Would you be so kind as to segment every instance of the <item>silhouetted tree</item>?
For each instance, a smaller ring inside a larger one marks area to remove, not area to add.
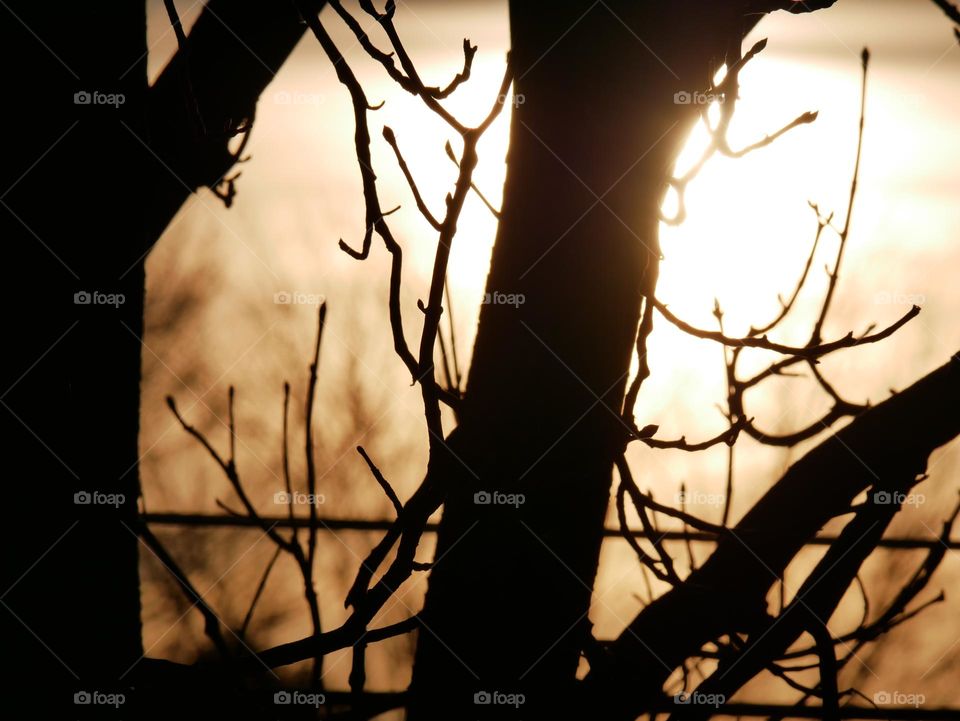
[[[148,86],[145,2],[78,3],[46,7],[30,2],[11,2],[2,8],[4,76],[10,99],[0,197],[9,249],[3,286],[9,370],[3,387],[3,427],[11,484],[21,487],[18,511],[6,525],[3,632],[15,685],[61,678],[65,686],[107,689],[119,683],[143,654],[140,638],[137,528],[139,395],[145,256],[189,194],[204,185],[218,190],[227,202],[234,191],[225,177],[237,158],[227,148],[232,136],[249,129],[258,97],[306,29],[294,8],[286,3],[210,1],[191,34],[152,89]],[[38,695],[37,703],[72,701],[65,695]],[[43,522],[32,516],[42,508]]]
[[[355,715],[380,710],[364,703],[364,648],[377,640],[419,629],[413,681],[406,703],[411,719],[466,718],[478,712],[475,694],[495,690],[525,695],[522,718],[632,718],[661,709],[666,678],[714,641],[721,669],[697,690],[724,699],[784,655],[804,632],[814,639],[825,718],[838,718],[835,644],[824,625],[899,506],[853,500],[865,490],[904,494],[924,472],[929,453],[960,433],[960,371],[955,360],[870,410],[847,404],[820,378],[840,409],[828,424],[852,416],[854,421],[795,463],[736,526],[710,524],[640,493],[623,456],[628,442],[693,449],[696,444],[655,440],[656,428],[636,426],[632,406],[648,373],[645,353],[655,311],[688,332],[729,346],[728,431],[702,447],[758,432],[742,407],[744,382],[736,376],[737,353],[748,346],[782,354],[763,378],[830,353],[885,338],[917,314],[916,308],[882,331],[828,340],[820,332],[839,273],[840,254],[815,331],[805,346],[782,346],[755,328],[742,339],[715,332],[687,325],[656,299],[660,210],[666,188],[686,185],[670,175],[682,143],[700,115],[698,106],[675,102],[676,93],[716,91],[731,101],[710,150],[734,154],[724,141],[740,70],[763,46],[740,52],[745,35],[769,11],[810,12],[834,3],[778,0],[566,3],[543,7],[511,1],[511,54],[498,101],[476,128],[461,124],[440,102],[468,79],[475,48],[464,42],[464,68],[446,88],[424,85],[393,23],[394,1],[380,11],[366,0],[359,7],[383,29],[392,50],[380,50],[340,2],[328,3],[393,79],[446,121],[462,140],[458,177],[442,218],[431,216],[389,128],[384,130],[419,206],[439,236],[419,345],[408,347],[399,306],[401,251],[377,198],[364,91],[317,16],[318,2],[234,4],[212,0],[188,37],[166,3],[182,46],[152,89],[146,87],[143,5],[47,11],[24,4],[12,11],[17,36],[28,43],[14,60],[39,72],[18,79],[34,141],[14,147],[2,201],[19,230],[17,265],[6,288],[8,308],[30,296],[31,313],[12,313],[15,364],[24,370],[5,395],[7,438],[16,439],[15,462],[55,495],[44,528],[18,521],[8,546],[18,548],[7,610],[12,645],[23,675],[62,676],[109,686],[140,658],[136,561],[136,520],[138,391],[144,256],[189,192],[207,185],[229,205],[235,191],[230,139],[249,132],[257,97],[308,26],[351,95],[366,210],[363,244],[343,249],[362,261],[376,234],[393,257],[389,306],[396,351],[422,390],[431,449],[423,485],[404,504],[368,456],[371,473],[394,503],[398,519],[359,570],[347,601],[354,613],[341,627],[313,635],[222,666],[165,667],[174,681],[203,684],[237,670],[288,664],[352,646]],[[516,98],[502,211],[487,287],[488,293],[523,296],[523,305],[484,305],[466,390],[450,372],[444,387],[435,369],[449,251],[476,163],[476,143],[499,112],[511,85]],[[613,643],[602,645],[593,637],[587,619],[615,467],[621,516],[628,496],[646,525],[657,512],[718,536],[717,549],[704,565],[681,580],[659,541],[652,556],[635,544],[640,561],[674,588],[643,610]],[[443,514],[425,609],[408,621],[371,631],[367,626],[400,584],[423,566],[414,556],[428,517],[442,506]],[[826,521],[853,511],[853,517],[792,602],[771,618],[765,598],[788,564]],[[262,521],[245,495],[232,457],[217,450],[181,418],[219,463],[253,521]],[[271,539],[300,563],[310,600],[313,550],[270,529]],[[897,622],[939,561],[932,554],[882,626]],[[76,505],[75,493],[110,494],[119,508]],[[519,507],[478,503],[478,494],[523,494]],[[673,717],[706,718],[712,707],[675,706]],[[458,428],[444,438],[441,404],[455,410]],[[109,308],[77,292],[124,297]],[[92,160],[100,166],[94,182],[78,166]],[[574,676],[582,655],[591,667],[582,683]],[[635,348],[641,372],[627,384]],[[60,587],[73,594],[68,602],[49,589]],[[715,86],[713,77],[724,64],[727,77]],[[779,132],[813,119],[805,114]],[[937,1],[955,19],[954,6]]]

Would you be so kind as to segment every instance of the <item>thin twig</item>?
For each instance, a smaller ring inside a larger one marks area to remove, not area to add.
[[[187,576],[163,545],[144,522],[139,527],[139,536],[164,567],[168,570],[182,590],[191,604],[195,606],[204,618],[204,631],[224,659],[229,658],[231,654],[222,633],[219,619],[190,581]]]
[[[472,180],[470,186],[476,194],[498,222],[501,218],[501,212],[495,208],[492,204]],[[449,141],[445,145],[445,151],[448,157],[459,170],[460,164],[456,157]]]
[[[281,547],[277,547],[265,568],[258,584],[239,631],[241,637],[245,636],[257,605],[266,587],[271,572],[282,551]]]
[[[372,474],[392,504],[399,517],[403,510],[403,505],[396,493],[390,484],[379,469],[373,462],[362,446],[357,446],[357,451],[365,461]]]
[[[867,80],[870,55],[868,48],[863,48],[861,55],[862,67],[862,79],[859,124],[855,159],[849,195],[846,215],[843,227],[839,234],[839,246],[835,265],[829,276],[828,286],[819,317],[816,322],[808,345],[817,346],[821,340],[823,326],[834,296],[845,249],[847,244],[851,223],[853,208],[857,190],[862,153],[865,116]]]

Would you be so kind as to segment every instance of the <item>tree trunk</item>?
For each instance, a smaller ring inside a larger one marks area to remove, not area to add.
[[[203,12],[188,41],[194,98],[184,90],[182,52],[178,52],[148,94],[145,3],[113,1],[96,5],[62,5],[53,10],[34,2],[16,2],[6,9],[3,48],[14,132],[9,132],[0,190],[10,258],[3,288],[11,341],[6,347],[9,369],[1,401],[9,467],[21,469],[24,509],[5,527],[4,634],[16,686],[42,681],[61,689],[36,699],[37,704],[71,705],[73,690],[102,691],[130,685],[141,655],[137,528],[139,393],[145,257],[189,193],[203,185],[215,185],[234,163],[227,151],[227,126],[251,117],[258,97],[302,36],[305,27],[290,3],[215,3]],[[195,98],[208,133],[203,138],[191,110]]]
[[[113,690],[142,655],[136,531],[139,387],[143,297],[144,208],[150,197],[143,181],[145,163],[146,43],[144,3],[113,1],[91,5],[20,2],[5,10],[3,46],[9,104],[2,186],[7,258],[3,287],[9,369],[2,398],[8,496],[17,500],[6,524],[3,635],[15,685],[45,685],[46,692],[29,697],[31,705],[72,705],[75,690]]]
[[[186,42],[186,51],[178,51],[158,77],[149,93],[150,145],[158,160],[149,167],[154,190],[146,220],[150,243],[155,241],[191,193],[205,186],[229,192],[223,181],[234,166],[236,159],[229,148],[235,130],[254,120],[258,98],[275,76],[305,33],[306,27],[294,3],[286,1],[254,0],[239,3],[234,0],[210,0],[192,28]],[[307,5],[315,12],[320,12],[326,0],[311,0]],[[186,67],[189,71],[191,93],[183,83],[183,72]]]
[[[709,4],[698,2],[655,4],[624,0],[603,5],[580,2],[541,7],[517,1],[509,4],[517,106],[512,121],[503,209],[486,288],[493,298],[515,295],[523,304],[486,304],[482,310],[456,450],[468,471],[450,481],[415,662],[410,717],[417,720],[476,714],[475,693],[524,694],[523,718],[546,716],[566,705],[589,625],[587,617],[600,548],[614,457],[623,449],[626,428],[619,420],[644,290],[656,282],[658,210],[668,172],[696,116],[696,107],[674,104],[675,92],[705,90],[734,25]],[[477,492],[494,493],[489,504],[477,503]],[[492,700],[499,718],[511,711]]]

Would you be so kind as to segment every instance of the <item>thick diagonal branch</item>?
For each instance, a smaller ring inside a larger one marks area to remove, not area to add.
[[[769,588],[803,546],[829,519],[849,511],[852,500],[871,484],[880,488],[893,483],[911,484],[924,470],[931,452],[960,434],[960,355],[903,391],[870,409],[796,462],[718,545],[711,558],[685,581],[644,609],[611,646],[609,662],[586,678],[588,696],[608,699],[624,717],[634,718],[644,699],[655,698],[667,676],[704,643],[731,629],[750,631],[765,614],[765,598]]]

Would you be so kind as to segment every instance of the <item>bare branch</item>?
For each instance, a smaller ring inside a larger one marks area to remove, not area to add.
[[[672,559],[663,546],[662,537],[656,532],[646,512],[647,504],[652,503],[652,499],[648,499],[641,493],[634,480],[626,460],[622,455],[614,461],[621,481],[620,487],[628,493],[635,506],[648,537],[658,554],[659,562],[665,569],[660,572],[653,559],[643,552],[636,540],[630,544],[638,554],[641,561],[662,580],[674,585],[682,583],[675,570]],[[621,515],[621,527],[626,529],[625,515]]]
[[[189,423],[180,415],[173,397],[168,395],[167,401],[168,406],[185,431],[196,439],[221,468],[245,509],[248,516],[257,520],[260,526],[273,542],[287,550],[293,552],[293,542],[283,538],[274,529],[275,524],[269,524],[262,519],[252,504],[243,487],[238,474],[236,466],[232,459],[228,462],[223,459],[204,435]]]
[[[278,546],[265,568],[258,584],[239,631],[241,637],[245,636],[257,605],[265,589],[270,575],[283,549]]]
[[[681,585],[644,609],[610,647],[611,670],[586,676],[586,690],[637,711],[642,699],[658,692],[666,676],[664,664],[672,670],[709,641],[728,631],[732,623],[748,627],[756,622],[757,609],[764,608],[767,591],[798,551],[832,517],[847,512],[853,499],[876,480],[867,469],[884,469],[885,480],[909,486],[924,468],[930,452],[960,434],[960,416],[955,412],[960,400],[960,353],[944,366],[894,396],[868,410],[801,458],[721,540],[713,554]],[[806,502],[816,496],[818,503]]]
[[[858,184],[863,142],[863,133],[865,118],[866,89],[870,54],[867,48],[863,48],[861,56],[862,64],[862,82],[860,116],[858,130],[857,147],[846,214],[843,227],[839,234],[839,244],[835,266],[830,273],[827,292],[818,318],[811,335],[810,344],[815,345],[820,343],[823,326],[832,301],[839,277],[839,273],[850,229],[853,207]]]
[[[326,302],[321,302],[318,313],[318,325],[312,360],[309,367],[309,374],[304,416],[305,427],[304,450],[307,473],[307,488],[309,504],[310,527],[308,531],[307,555],[307,582],[312,588],[312,578],[317,542],[317,505],[315,501],[317,494],[317,483],[313,442],[313,414],[316,392],[319,355],[327,311]]]
[[[667,306],[654,298],[654,306],[663,317],[681,330],[690,335],[706,340],[711,340],[729,347],[755,348],[772,351],[794,357],[798,360],[815,359],[839,350],[877,342],[888,337],[919,314],[921,308],[915,305],[897,321],[883,330],[854,337],[853,331],[835,341],[805,346],[790,346],[771,341],[765,336],[747,336],[740,338],[731,338],[718,331],[711,331],[695,327],[674,315]]]
[[[401,153],[393,130],[388,126],[384,126],[383,131],[383,136],[393,149],[397,159],[400,168],[414,196],[418,208],[424,217],[435,230],[441,230],[441,224],[431,212],[425,203],[421,195],[409,169]]]
[[[940,8],[951,21],[959,25],[960,25],[960,9],[958,7],[948,0],[932,0],[936,6]]]
[[[470,187],[476,194],[491,213],[498,221],[501,219],[501,213],[492,204],[480,190],[472,180]],[[445,151],[447,155],[458,169],[460,166],[459,162],[454,154],[452,147],[448,141],[445,145]]]
[[[362,446],[357,446],[357,450],[368,466],[375,479],[381,487],[386,495],[393,505],[398,515],[402,513],[403,509],[403,505],[396,493],[390,484],[370,458]]]
[[[145,524],[139,524],[139,536],[164,567],[168,570],[182,590],[190,603],[195,606],[204,618],[204,630],[222,657],[227,659],[231,655],[222,633],[219,619],[190,581],[187,576],[159,540]]]

